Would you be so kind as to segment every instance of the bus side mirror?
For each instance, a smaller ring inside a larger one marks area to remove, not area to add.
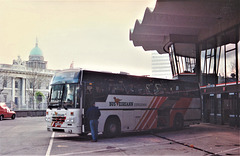
[[[47,103],[51,102],[50,101],[49,93],[48,92],[47,99]]]

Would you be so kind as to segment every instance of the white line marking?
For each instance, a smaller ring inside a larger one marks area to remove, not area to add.
[[[149,143],[145,144],[145,143],[140,144],[131,146],[126,146],[112,148],[115,149],[125,149],[136,148],[148,146],[159,145],[163,145],[167,143],[169,143],[169,141],[162,141],[161,143],[157,142],[153,143]],[[112,149],[95,149],[97,150],[84,151],[71,153],[67,153],[54,155],[52,156],[66,156],[76,154],[74,155],[87,154],[101,152],[105,151],[109,151]],[[209,137],[209,134],[208,136],[193,137],[193,138],[180,139],[177,141],[187,140],[196,139],[200,138]]]
[[[217,152],[219,153],[213,153],[216,154],[220,154],[224,153],[235,150],[240,149],[240,147],[236,147],[238,148],[234,148],[223,151]]]
[[[189,138],[176,140],[174,141],[179,141],[177,142],[182,141],[189,140],[203,138],[212,136],[210,135],[205,135],[207,136],[202,136]]]
[[[50,156],[51,148],[52,150],[53,141],[55,133],[56,132],[53,132],[51,137],[47,151],[45,156]]]
[[[119,150],[124,149],[129,149],[143,147],[147,146],[160,145],[168,143],[170,141],[164,141],[160,143],[155,142],[157,143],[155,143],[143,144],[130,146],[116,147],[115,147],[111,149],[101,149],[97,150],[85,151],[80,152],[68,153],[62,154],[52,155],[55,156],[63,156],[74,155],[72,154],[76,155],[85,154],[94,153],[106,151],[109,151],[113,149],[121,149]]]

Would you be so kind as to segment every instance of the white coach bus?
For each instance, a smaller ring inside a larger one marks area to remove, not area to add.
[[[199,123],[201,120],[201,107],[199,86],[197,83],[187,82],[176,80],[170,80],[131,75],[92,71],[79,69],[77,70],[67,70],[57,73],[52,80],[48,103],[48,108],[46,112],[47,130],[69,133],[73,133],[81,135],[90,133],[89,125],[85,115],[86,110],[90,107],[91,102],[95,102],[96,106],[100,108],[101,114],[99,121],[98,131],[108,137],[113,137],[118,135],[122,132],[144,131],[146,130],[168,128],[172,127],[178,129],[193,124]]]

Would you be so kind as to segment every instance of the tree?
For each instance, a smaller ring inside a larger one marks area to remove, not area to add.
[[[3,70],[1,70],[0,73],[0,102],[4,100],[1,99],[2,95],[2,94],[4,90],[7,86],[8,84],[9,77],[8,74],[9,76],[8,72],[7,72]]]
[[[40,103],[41,103],[44,97],[43,93],[39,91],[36,91],[35,96],[36,102],[40,108]]]
[[[49,83],[49,79],[51,79],[47,75],[40,72],[40,70],[34,69],[31,70],[33,71],[29,73],[29,76],[26,83],[27,92],[29,96],[29,101],[30,107],[33,107],[31,108],[36,109],[37,107],[37,102],[39,102],[37,98],[36,99],[36,95],[40,95],[40,92],[43,98],[44,95],[39,91],[40,88],[41,90],[42,85],[46,83]]]

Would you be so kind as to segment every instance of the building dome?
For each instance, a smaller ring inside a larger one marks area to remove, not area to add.
[[[38,43],[36,43],[36,46],[31,50],[30,55],[31,56],[43,56],[43,54],[41,50],[38,46]]]
[[[36,38],[36,43],[35,47],[31,50],[29,57],[29,61],[26,61],[26,63],[27,67],[34,68],[42,69],[46,69],[47,63],[48,62],[44,61],[44,59],[43,54],[41,50],[38,46],[38,41]]]
[[[36,45],[35,46],[31,51],[29,57],[29,61],[44,61],[44,59],[42,51],[38,46],[38,40],[36,40]]]

